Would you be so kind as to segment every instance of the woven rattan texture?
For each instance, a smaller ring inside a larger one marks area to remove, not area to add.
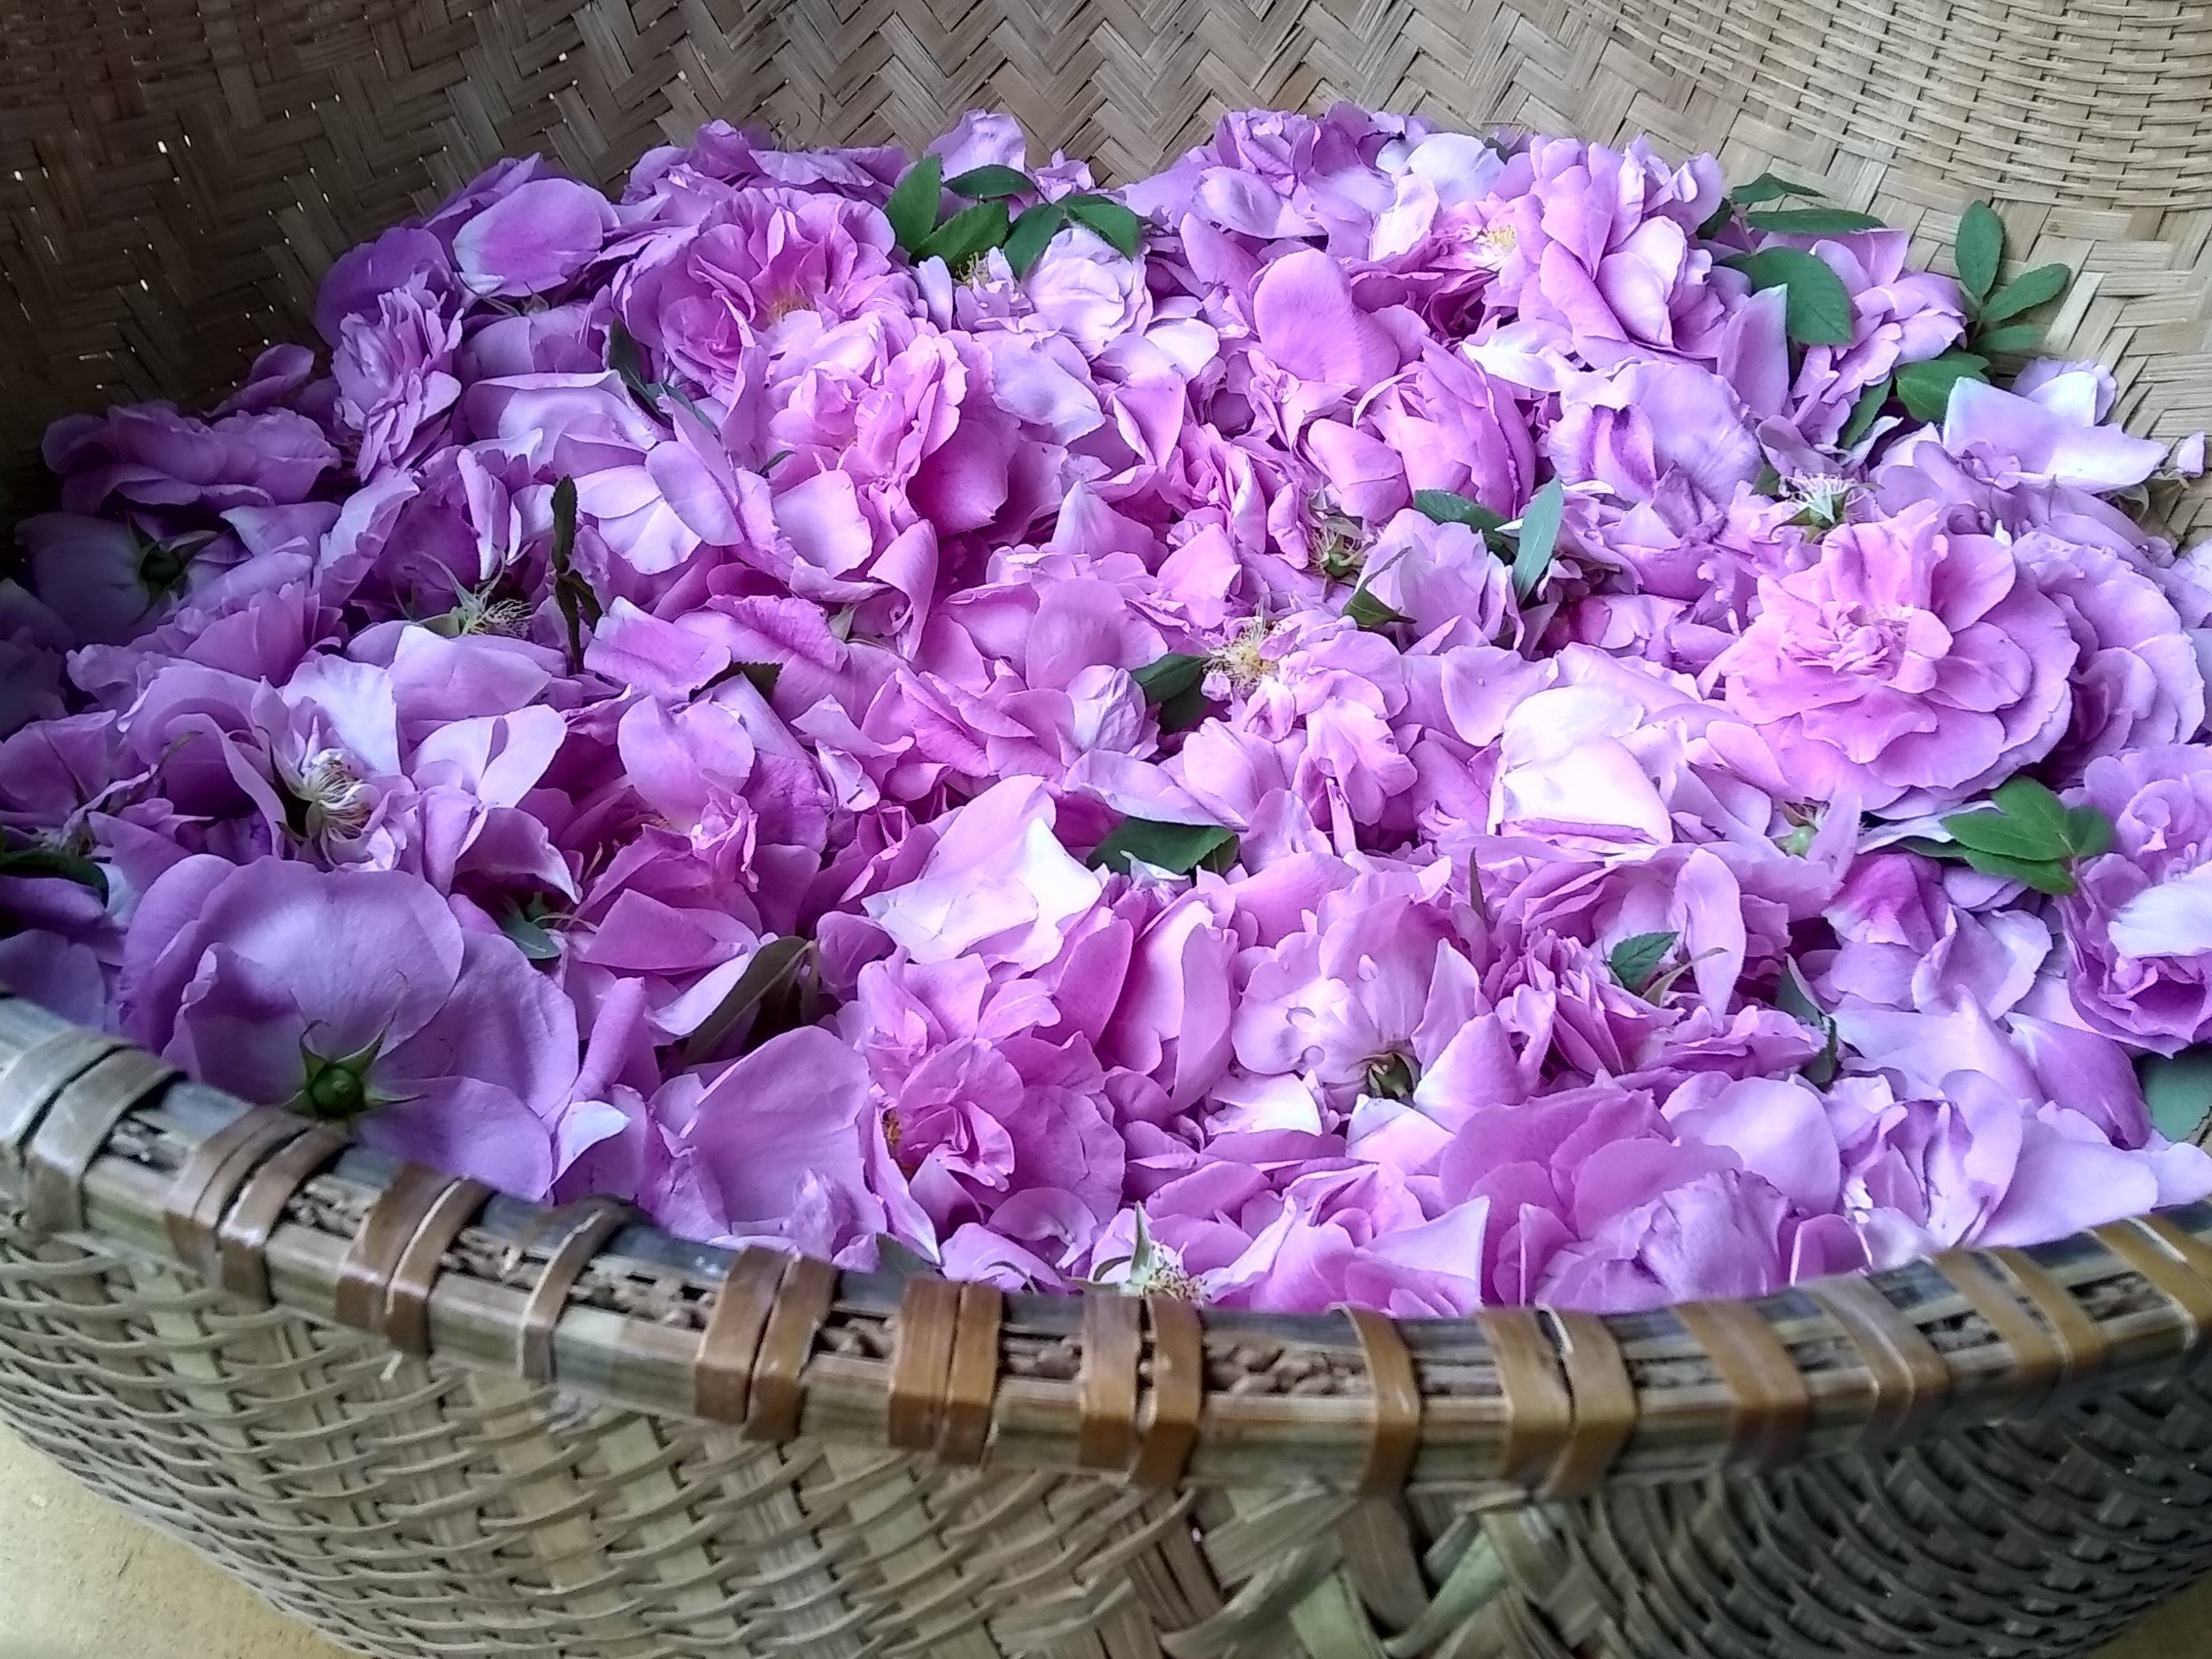
[[[1193,1540],[1192,1500],[1088,1479],[933,1471],[895,1453],[801,1443],[780,1448],[745,1442],[728,1431],[591,1407],[480,1373],[394,1358],[371,1343],[279,1311],[246,1311],[144,1262],[0,1233],[0,1408],[27,1438],[110,1496],[178,1533],[294,1613],[363,1651],[390,1655],[753,1655],[1159,1654],[1156,1632],[1198,1626],[1222,1600]],[[1279,1524],[1222,1514],[1223,1547],[1258,1559],[1251,1534]]]
[[[0,1415],[96,1488],[168,1529],[341,1642],[392,1659],[469,1659],[942,1656],[946,1659],[1384,1659],[1430,1655],[1627,1659],[2055,1659],[2079,1654],[2212,1563],[2212,1396],[2187,1379],[1878,1458],[1824,1458],[1759,1479],[1731,1476],[1479,1517],[1444,1492],[1369,1502],[1292,1486],[1173,1495],[1088,1477],[947,1470],[888,1451],[804,1440],[771,1448],[703,1425],[590,1405],[486,1372],[413,1359],[282,1310],[249,1310],[134,1253],[30,1239],[0,1222]]]
[[[1549,1630],[1594,1640],[1597,1651],[1643,1659],[1757,1659],[1817,1654],[1840,1659],[1896,1659],[1953,1654],[2005,1659],[2084,1651],[2107,1638],[2139,1609],[2182,1588],[2212,1560],[2204,1452],[2212,1443],[2212,1401],[2198,1385],[2116,1395],[2043,1419],[1932,1442],[1878,1460],[1848,1457],[1807,1462],[1769,1476],[1611,1493],[1601,1499],[1494,1519],[1491,1532],[1521,1567],[1531,1601],[1548,1609]]]
[[[2131,420],[2171,437],[2212,422],[2212,10],[2195,0],[9,0],[0,7],[0,349],[12,394],[0,405],[0,517],[42,499],[31,454],[47,420],[121,396],[197,397],[235,376],[257,345],[299,334],[315,280],[338,250],[502,155],[541,149],[586,177],[611,181],[640,150],[714,117],[764,121],[794,141],[925,141],[970,105],[1007,108],[1042,142],[1094,157],[1112,178],[1148,170],[1195,140],[1224,108],[1364,100],[1462,125],[1506,124],[1608,136],[1644,130],[1676,151],[1713,148],[1741,176],[1771,164],[1919,234],[1924,255],[1939,260],[1968,199],[1993,196],[2023,258],[2074,263],[2085,273],[2055,319],[2055,343],[2116,365]]]

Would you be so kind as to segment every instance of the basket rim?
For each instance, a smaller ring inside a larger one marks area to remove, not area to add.
[[[2032,1248],[1959,1249],[1876,1274],[1811,1282],[1761,1298],[1601,1316],[1552,1310],[1485,1309],[1464,1319],[1204,1310],[1156,1296],[1009,1294],[926,1274],[862,1273],[755,1247],[738,1251],[683,1240],[606,1200],[549,1208],[362,1148],[329,1131],[191,1082],[139,1050],[0,993],[0,1187],[22,1206],[29,1233],[185,1271],[254,1303],[352,1328],[396,1354],[458,1363],[639,1410],[733,1424],[749,1439],[822,1439],[1006,1467],[1090,1470],[1148,1483],[1320,1486],[1357,1498],[1413,1485],[1501,1505],[1580,1496],[1608,1482],[1670,1480],[1851,1449],[1893,1448],[2162,1377],[2192,1357],[2212,1326],[2212,1202],[2112,1224]]]

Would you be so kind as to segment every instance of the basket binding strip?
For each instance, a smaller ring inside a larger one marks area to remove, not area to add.
[[[1217,1659],[1651,1659],[2075,1655],[2212,1563],[2212,1394],[2198,1363],[2212,1319],[2212,1206],[2112,1226],[2038,1251],[1973,1253],[1768,1300],[1610,1319],[1508,1310],[1452,1324],[1221,1314],[1179,1303],[1033,1299],[682,1245],[600,1206],[543,1212],[345,1147],[332,1133],[232,1102],[18,1002],[0,1002],[0,1411],[31,1441],[350,1647],[394,1657],[766,1655]],[[2170,439],[2212,420],[2212,12],[2185,0],[91,0],[0,7],[0,339],[13,395],[0,411],[0,518],[42,503],[35,448],[50,418],[125,396],[203,397],[268,340],[302,338],[316,280],[335,253],[506,154],[538,149],[595,181],[710,116],[764,120],[790,142],[923,142],[972,104],[1010,109],[1036,139],[1128,178],[1194,142],[1223,108],[1357,99],[1471,127],[1491,122],[1716,150],[1738,178],[1770,167],[1915,232],[1917,257],[1939,265],[1966,201],[1993,198],[2023,262],[2078,265],[2050,346],[2113,365],[2131,426]],[[2177,529],[2212,525],[2203,489],[2160,505]]]
[[[1830,1281],[1769,1300],[1605,1318],[1502,1309],[1464,1322],[1213,1313],[1104,1294],[1063,1301],[680,1244],[599,1204],[549,1212],[355,1148],[321,1130],[183,1081],[145,1056],[12,1000],[1,1003],[0,1409],[28,1439],[345,1641],[380,1655],[748,1652],[1125,1655],[2072,1653],[2212,1559],[2212,1483],[2191,1463],[2212,1447],[2212,1402],[2188,1376],[2212,1315],[2212,1206],[2116,1225],[2034,1251],[1962,1252],[1871,1280]]]

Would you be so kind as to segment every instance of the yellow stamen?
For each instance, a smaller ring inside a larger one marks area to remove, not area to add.
[[[1265,620],[1256,617],[1251,619],[1232,641],[1213,654],[1209,665],[1222,673],[1238,693],[1248,692],[1273,672],[1274,664],[1263,650],[1270,631]]]
[[[1494,270],[1502,267],[1517,250],[1517,232],[1509,220],[1500,219],[1485,227],[1472,237],[1471,252],[1476,263]]]

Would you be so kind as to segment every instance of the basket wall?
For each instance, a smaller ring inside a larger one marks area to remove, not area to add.
[[[14,1226],[0,1232],[0,1413],[27,1441],[342,1644],[388,1659],[843,1659],[897,1655],[955,1659],[2071,1659],[2212,1564],[2212,1396],[2200,1380],[2130,1391],[2020,1425],[1968,1432],[1886,1457],[1834,1456],[1775,1473],[1618,1490],[1576,1503],[1481,1515],[1447,1489],[1364,1503],[1294,1485],[1161,1494],[1092,1476],[941,1470],[898,1454],[817,1440],[775,1448],[676,1417],[592,1405],[484,1370],[396,1357],[384,1343],[280,1310],[249,1310],[150,1257],[96,1240],[35,1242]]]
[[[624,1659],[744,1655],[1356,1659],[1966,1655],[2068,1659],[2212,1561],[2212,1397],[2190,1356],[2212,1323],[2212,1283],[2115,1279],[2094,1306],[2135,1325],[2133,1368],[2089,1399],[1998,1388],[2005,1333],[1957,1317],[1999,1361],[1946,1360],[2019,1421],[1954,1424],[1901,1451],[1763,1452],[1757,1415],[1695,1345],[1658,1352],[1724,1471],[1527,1506],[1509,1483],[1417,1477],[1403,1497],[1358,1501],[1296,1459],[1228,1465],[1178,1493],[997,1458],[968,1471],[886,1449],[882,1416],[807,1420],[808,1438],[767,1446],[623,1393],[532,1386],[462,1316],[489,1293],[454,1259],[429,1360],[333,1320],[326,1292],[344,1218],[310,1189],[285,1213],[294,1265],[266,1307],[205,1286],[120,1198],[56,1233],[25,1222],[19,1171],[0,1150],[0,1411],[33,1442],[348,1645],[398,1659],[585,1654]],[[1034,135],[1130,177],[1194,142],[1223,108],[1357,98],[1470,126],[1494,121],[1717,150],[1738,178],[1770,166],[1913,229],[1938,264],[1967,200],[1994,198],[2021,258],[2081,268],[2053,331],[2060,346],[2113,364],[2138,429],[2176,437],[2212,419],[2212,8],[2185,0],[2007,5],[1993,0],[0,0],[1,519],[43,500],[32,457],[48,419],[122,396],[206,395],[269,339],[301,337],[315,280],[336,252],[501,155],[538,148],[597,180],[710,116],[764,120],[791,140],[924,140],[971,104],[1010,108]],[[1215,1359],[1224,1394],[1263,1374],[1294,1403],[1330,1379],[1310,1346],[1257,1340]],[[601,1382],[658,1317],[649,1296],[628,1321],[572,1312],[562,1339]],[[112,1198],[144,1169],[174,1175],[151,1132],[91,1170]],[[2032,1335],[2062,1381],[2081,1355],[2047,1309],[2008,1339],[2023,1371]],[[1623,1458],[1663,1463],[1658,1432],[1642,1428]],[[14,1050],[0,1039],[1,1130]],[[2200,493],[2176,518],[2211,522]]]
[[[2212,1204],[2147,1228],[2125,1223],[2031,1256],[2000,1251],[1769,1301],[1587,1322],[1563,1350],[1576,1421],[1541,1425],[1541,1390],[1514,1380],[1499,1322],[1409,1324],[1421,1421],[1407,1485],[1371,1497],[1350,1489],[1362,1440],[1382,1438],[1387,1387],[1339,1319],[1209,1316],[1190,1479],[1168,1486],[1084,1471],[1095,1308],[1054,1298],[1010,1303],[992,1342],[978,1461],[895,1450],[897,1379],[926,1338],[913,1282],[848,1275],[811,1314],[791,1365],[793,1436],[698,1419],[716,1317],[747,1263],[633,1228],[572,1258],[569,1218],[472,1194],[439,1228],[425,1218],[465,1185],[357,1152],[279,1177],[273,1145],[240,1164],[236,1127],[281,1121],[81,1041],[49,1015],[0,999],[0,1419],[86,1480],[349,1647],[402,1659],[2073,1659],[2212,1563],[2212,1393],[2200,1360],[2212,1315]],[[211,1287],[179,1221],[219,1164],[231,1167],[220,1233],[260,1232],[256,1286]],[[1157,1423],[1165,1354],[1156,1332],[1148,1354],[1130,1353],[1133,1424]],[[584,1271],[558,1288],[534,1364],[529,1311],[565,1257]],[[1595,1402],[1609,1365],[1632,1410],[1607,1425]]]

